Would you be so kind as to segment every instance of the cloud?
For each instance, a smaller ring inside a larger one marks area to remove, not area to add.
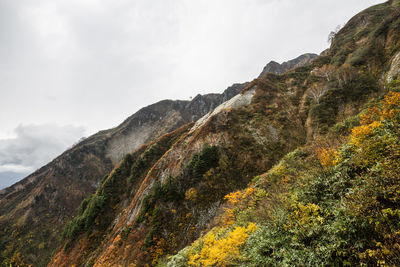
[[[30,173],[28,172],[0,172],[0,190],[4,188],[12,185],[28,175]]]
[[[256,77],[270,60],[283,61],[291,59],[305,52],[320,52],[328,47],[327,36],[338,24],[343,24],[356,13],[371,5],[383,2],[383,0],[234,0],[197,1],[189,0],[100,0],[0,0],[0,124],[0,171],[19,171],[34,170],[47,162],[60,153],[82,135],[81,129],[70,127],[61,127],[54,124],[73,124],[84,125],[88,135],[117,125],[140,108],[163,99],[186,99],[199,93],[220,92],[233,83],[248,81]],[[12,139],[1,139],[13,135]]]
[[[49,162],[80,139],[83,135],[84,131],[84,127],[68,126],[61,126],[54,124],[47,124],[43,125],[19,125],[14,131],[14,138],[0,139],[0,175],[4,181],[7,173],[22,174],[27,174],[33,171]]]
[[[329,45],[326,41],[328,33],[338,25],[342,24],[358,11],[383,0],[327,0],[323,1],[301,0],[226,0],[204,1],[180,0],[106,0],[102,1],[86,0],[2,0],[0,4],[0,105],[2,109],[0,120],[2,127],[0,135],[5,135],[21,123],[27,124],[34,123],[39,124],[57,122],[64,124],[75,123],[85,126],[91,134],[99,130],[115,126],[143,106],[165,98],[185,99],[198,93],[221,92],[232,83],[248,81],[256,77],[269,60],[285,61],[305,52],[321,52]]]

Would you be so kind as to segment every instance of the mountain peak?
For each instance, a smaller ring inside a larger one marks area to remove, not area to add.
[[[263,77],[266,73],[281,74],[285,72],[295,68],[304,66],[308,64],[319,55],[312,53],[306,53],[294,59],[284,62],[281,64],[275,61],[271,61],[265,66],[263,70],[258,77],[259,78]]]

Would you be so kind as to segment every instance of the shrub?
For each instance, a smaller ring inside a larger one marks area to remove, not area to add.
[[[188,174],[191,178],[191,184],[193,184],[197,183],[208,170],[214,167],[218,166],[218,160],[219,156],[218,149],[216,146],[210,146],[206,145],[202,150],[200,153],[194,155],[191,160],[188,167]]]

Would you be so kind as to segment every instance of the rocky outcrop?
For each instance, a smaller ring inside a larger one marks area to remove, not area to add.
[[[386,75],[386,81],[389,83],[399,78],[400,70],[400,52],[394,56],[390,66],[390,68]]]
[[[203,95],[199,94],[190,101],[172,100],[164,100],[141,109],[136,113],[127,119],[120,125],[117,128],[106,131],[110,136],[106,147],[107,154],[114,164],[118,163],[127,153],[131,153],[141,145],[147,143],[163,134],[174,130],[187,123],[196,121],[222,103],[237,95],[248,83],[236,84],[229,87],[221,94],[207,94]]]
[[[263,77],[266,73],[282,74],[290,70],[295,68],[304,66],[308,64],[319,55],[316,54],[308,53],[300,56],[292,60],[287,61],[280,64],[274,61],[270,61],[264,68],[263,70],[258,77],[259,78]]]

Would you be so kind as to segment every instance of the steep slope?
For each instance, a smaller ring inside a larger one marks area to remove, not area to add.
[[[245,187],[255,175],[265,173],[286,154],[298,147],[324,137],[336,123],[359,113],[367,102],[385,92],[385,78],[396,73],[397,56],[400,38],[398,29],[399,21],[398,1],[389,1],[383,4],[372,7],[355,16],[336,36],[327,54],[314,59],[311,64],[277,75],[271,73],[253,81],[237,96],[218,107],[201,119],[188,131],[183,133],[165,153],[158,153],[152,160],[155,164],[144,165],[140,163],[145,157],[146,151],[138,151],[129,156],[137,159],[122,161],[126,174],[118,177],[128,190],[118,202],[113,201],[121,196],[117,185],[107,194],[102,185],[95,194],[82,204],[78,218],[69,224],[64,233],[64,245],[53,258],[50,266],[70,266],[74,264],[81,266],[135,266],[154,265],[166,255],[175,253],[198,238],[203,230],[213,226],[213,219],[222,212],[224,196],[228,193]],[[112,208],[112,216],[109,209],[96,209],[96,199],[102,199],[102,206],[107,205]],[[254,232],[254,227],[247,226],[242,232],[243,236]],[[314,213],[313,206],[298,206]],[[110,216],[105,225],[101,223],[103,216]],[[208,265],[193,261],[194,266]],[[113,172],[106,180],[113,180]],[[280,205],[278,200],[271,205]],[[144,166],[138,172],[137,166]]]
[[[215,107],[237,95],[248,83],[230,85],[222,94],[214,94],[198,95],[190,101],[180,101],[164,100],[141,109],[115,128],[99,132],[76,145],[39,170],[12,186],[0,191],[0,263],[7,265],[11,262],[28,263],[38,266],[45,266],[53,250],[58,246],[62,229],[65,225],[76,213],[81,201],[91,193],[95,192],[102,178],[112,170],[124,157],[142,145],[151,141],[190,122],[196,121]]]
[[[65,152],[48,164],[14,185],[0,191],[0,260],[4,264],[13,259],[23,258],[26,263],[33,263],[37,266],[43,266],[48,261],[53,249],[58,245],[61,232],[64,226],[76,212],[81,201],[90,193],[94,192],[103,176],[109,173],[118,162],[127,154],[137,149],[140,145],[199,118],[228,98],[237,94],[247,83],[242,84],[236,84],[226,89],[223,94],[217,94],[199,95],[191,101],[179,101],[165,100],[141,109],[116,128],[100,132],[86,139]]]
[[[398,80],[395,86],[389,85],[389,91],[383,98],[379,97],[373,105],[359,116],[336,125],[329,134],[316,142],[310,143],[288,154],[268,172],[254,178],[252,183],[245,189],[233,192],[225,196],[224,212],[215,221],[216,226],[200,238],[174,256],[165,259],[158,266],[305,266],[399,266],[400,262],[400,219],[398,215],[400,211],[399,191],[400,181],[400,84]]]

